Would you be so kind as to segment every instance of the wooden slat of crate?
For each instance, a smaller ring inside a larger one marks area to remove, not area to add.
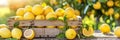
[[[36,20],[32,23],[34,23],[33,26],[64,26],[64,22],[57,20],[52,21],[46,20]],[[81,21],[76,20],[74,21],[70,20],[72,21],[68,21],[68,25],[71,26],[75,25],[80,26],[81,25]]]

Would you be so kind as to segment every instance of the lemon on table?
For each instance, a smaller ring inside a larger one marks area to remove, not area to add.
[[[25,12],[24,8],[19,8],[18,10],[17,8],[16,15],[17,16],[23,16]]]
[[[119,19],[120,16],[119,13],[115,13],[117,14],[114,14],[114,18],[117,19]]]
[[[85,28],[82,29],[82,31],[83,35],[89,37],[93,35],[94,33],[94,29],[91,27],[89,27],[88,30]]]
[[[44,6],[38,5],[34,5],[32,9],[32,11],[34,15],[38,15],[43,14],[43,10],[44,12],[43,7]]]
[[[50,18],[56,19],[57,17],[55,13],[53,12],[51,12],[47,14],[46,17],[47,20],[52,19]]]
[[[114,4],[115,3],[111,0],[109,0],[108,2],[107,0],[107,5],[108,7],[112,7]]]
[[[120,37],[120,27],[116,27],[114,30],[114,34],[118,37]]]
[[[55,28],[57,26],[48,26],[45,28]]]
[[[75,15],[80,16],[80,11],[79,10],[75,10]]]
[[[24,32],[24,37],[28,39],[33,39],[35,35],[35,33],[33,29],[26,29]]]
[[[73,16],[74,14],[75,16],[75,12],[73,8],[69,7],[65,9],[65,13],[64,16],[65,14],[67,18],[72,18]]]
[[[53,8],[49,6],[46,6],[44,9],[44,15],[46,15],[50,12],[54,12]]]
[[[107,24],[102,24],[99,28],[102,33],[106,34],[110,33],[110,26]]]
[[[23,17],[24,16],[15,16],[15,18],[13,19],[18,20],[24,20]]]
[[[75,38],[77,34],[75,30],[73,29],[68,29],[67,31],[66,29],[65,35],[67,39],[74,39]]]
[[[25,7],[25,12],[32,12],[32,6],[28,5],[26,6]]]
[[[7,28],[9,27],[5,24],[0,24],[0,28]]]
[[[37,20],[45,20],[45,16],[43,15],[38,15],[34,18]]]
[[[58,8],[55,12],[56,15],[60,17],[60,16],[64,16],[64,9],[60,8]]]
[[[30,12],[26,12],[23,17],[25,21],[26,20],[34,20],[35,18],[35,16]]]
[[[95,2],[97,3],[93,4],[93,8],[98,10],[99,9],[101,8],[101,3],[99,2]]]
[[[11,32],[12,34],[12,38],[21,39],[22,34],[22,30],[18,28],[13,28]]]
[[[7,28],[1,28],[0,31],[0,37],[3,38],[10,38],[11,37],[11,33],[9,29]]]
[[[113,8],[109,8],[107,12],[109,13],[106,15],[113,15],[114,11],[114,9]]]

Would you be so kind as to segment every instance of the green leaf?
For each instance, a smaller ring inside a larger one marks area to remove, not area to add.
[[[104,3],[108,1],[109,0],[98,0],[103,3]]]
[[[52,21],[57,19],[53,17],[48,19],[48,20]]]
[[[15,38],[6,38],[8,39],[4,39],[7,40],[18,40]]]
[[[65,34],[64,33],[60,33],[55,37],[60,39],[65,38]]]
[[[18,27],[19,25],[19,21],[17,21],[14,23],[14,27]]]

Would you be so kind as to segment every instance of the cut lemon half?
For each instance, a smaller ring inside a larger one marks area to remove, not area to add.
[[[83,35],[89,37],[93,35],[94,31],[95,30],[91,27],[90,26],[88,30],[85,28],[82,29],[82,31]]]
[[[24,36],[25,38],[29,39],[33,39],[35,35],[35,33],[33,29],[27,29],[26,31],[25,29]]]

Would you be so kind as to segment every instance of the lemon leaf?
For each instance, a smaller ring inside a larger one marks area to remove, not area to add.
[[[47,19],[51,21],[53,20],[55,20],[57,19],[53,17],[51,18]]]
[[[19,25],[19,21],[17,21],[14,23],[14,27],[18,27]]]
[[[63,33],[59,33],[56,37],[56,38],[61,39],[61,38],[65,38],[65,34]]]
[[[5,40],[18,40],[15,38],[8,38]]]

